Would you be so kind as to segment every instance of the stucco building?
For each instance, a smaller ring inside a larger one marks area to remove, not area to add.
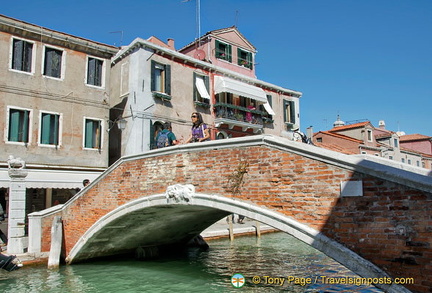
[[[111,141],[111,163],[122,155],[137,154],[154,148],[154,137],[162,122],[171,122],[175,134],[180,141],[184,141],[188,138],[191,126],[190,115],[193,111],[201,113],[210,129],[212,139],[218,139],[265,133],[288,137],[293,129],[300,126],[299,104],[300,92],[288,89],[257,79],[254,64],[256,50],[239,31],[235,26],[209,32],[200,38],[177,51],[174,46],[174,40],[170,39],[165,43],[155,37],[151,37],[146,40],[138,38],[112,58],[111,87],[110,92],[114,106],[111,112],[111,120],[114,126],[110,134],[118,133],[122,138]],[[116,127],[114,121],[126,120],[126,127],[121,131]]]
[[[0,154],[0,187],[3,194],[9,187],[10,179],[8,175],[7,162],[9,156],[24,159],[28,173],[26,179],[27,197],[26,212],[37,211],[58,203],[65,203],[81,187],[83,179],[95,179],[108,165],[108,137],[106,121],[109,115],[110,103],[109,87],[110,81],[110,59],[117,52],[118,48],[84,39],[0,15]]]

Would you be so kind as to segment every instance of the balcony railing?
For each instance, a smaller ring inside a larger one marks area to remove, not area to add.
[[[273,121],[268,116],[268,114],[262,111],[249,109],[244,107],[230,104],[222,103],[215,103],[214,107],[216,118],[216,123],[223,124],[228,124],[231,128],[235,126],[242,127],[244,131],[251,127],[255,133],[258,129],[262,129],[264,123],[272,123]]]
[[[216,116],[216,118],[227,118],[233,120],[245,122],[253,124],[263,124],[263,119],[261,118],[265,115],[263,111],[248,109],[244,107],[230,104],[221,103],[217,103],[214,105]]]

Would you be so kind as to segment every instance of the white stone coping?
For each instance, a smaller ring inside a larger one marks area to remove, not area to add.
[[[113,164],[103,173],[99,179],[92,182],[93,183],[98,181],[124,162],[153,157],[191,152],[208,151],[222,149],[242,148],[252,146],[266,146],[284,151],[293,153],[345,169],[374,176],[381,179],[408,186],[412,188],[432,193],[432,170],[407,166],[399,164],[390,160],[383,160],[377,161],[365,156],[356,156],[348,155],[307,144],[290,140],[285,138],[271,135],[256,135],[236,138],[216,140],[199,143],[194,143],[178,145],[160,149],[151,150],[141,154],[122,157],[117,162]]]

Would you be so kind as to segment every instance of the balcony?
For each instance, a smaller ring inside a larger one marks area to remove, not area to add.
[[[257,110],[253,110],[243,107],[230,104],[220,103],[215,103],[214,108],[216,117],[215,122],[216,128],[223,124],[227,124],[231,130],[236,126],[241,127],[243,132],[249,129],[253,129],[253,133],[257,133],[261,131],[264,123],[271,123],[272,121],[265,112]]]

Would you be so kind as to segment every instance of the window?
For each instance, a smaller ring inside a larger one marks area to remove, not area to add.
[[[151,62],[151,91],[154,91],[164,93],[168,95],[172,94],[171,93],[171,87],[170,80],[171,70],[170,65],[162,64],[158,63],[153,60]]]
[[[367,133],[367,140],[371,142],[372,140],[372,130],[369,130],[368,128]]]
[[[285,100],[283,101],[284,117],[284,122],[287,123],[291,124],[295,124],[296,121],[295,116],[295,105],[293,101],[289,101]]]
[[[231,45],[215,40],[215,54],[216,58],[232,62],[232,49]]]
[[[85,119],[84,140],[84,148],[97,149],[101,149],[102,145],[101,146],[102,134],[102,125],[101,120],[91,119],[87,118]]]
[[[243,96],[239,96],[239,106],[244,107],[246,108],[250,103],[251,101],[249,100],[251,99]]]
[[[61,78],[62,62],[63,51],[48,47],[45,47],[44,60],[44,64],[43,75],[56,78]]]
[[[56,146],[60,144],[59,142],[60,116],[59,114],[47,113],[41,113],[40,132],[40,144],[52,145]]]
[[[217,103],[223,103],[233,105],[234,103],[233,104],[234,99],[233,98],[233,93],[223,92],[216,95],[216,99]]]
[[[394,138],[394,147],[397,148],[398,148],[398,139],[396,138]]]
[[[405,158],[402,158],[401,161],[403,163],[405,163]]]
[[[238,65],[239,65],[252,69],[253,65],[252,60],[252,53],[238,48],[237,52],[238,56]]]
[[[30,133],[29,129],[30,123],[29,124],[30,116],[30,110],[14,109],[9,109],[9,113],[8,136],[8,141],[12,142],[16,142],[29,143],[29,133]]]
[[[206,76],[199,75],[195,73],[193,74],[194,78],[194,93],[193,91],[194,102],[209,104],[210,100],[209,91],[209,78],[210,77]]]
[[[27,72],[32,72],[32,63],[33,47],[33,43],[23,40],[17,39],[13,39],[12,44],[12,58],[11,67],[12,69]]]
[[[87,68],[87,79],[86,84],[101,87],[103,84],[103,60],[90,57],[88,57]]]

